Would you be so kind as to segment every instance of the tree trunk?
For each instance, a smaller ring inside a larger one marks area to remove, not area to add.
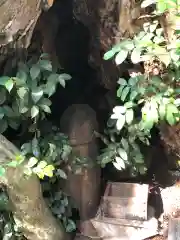
[[[12,168],[8,167],[6,170],[5,175],[0,178],[0,183],[4,185],[7,189],[7,192],[12,205],[12,210],[15,221],[22,231],[23,235],[29,240],[66,240],[67,236],[61,224],[56,221],[45,202],[42,195],[40,183],[38,179],[35,175],[28,177],[24,174],[24,167],[25,166],[21,165],[16,168]],[[16,156],[20,154],[17,148],[4,137],[0,134],[0,148],[1,164],[7,163],[7,160],[12,159]]]

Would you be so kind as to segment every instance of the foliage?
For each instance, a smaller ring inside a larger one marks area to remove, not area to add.
[[[179,112],[180,100],[179,96],[180,90],[179,86],[180,76],[180,8],[179,1],[173,0],[146,0],[142,2],[141,8],[145,8],[152,4],[153,10],[149,16],[148,21],[143,24],[143,30],[132,39],[124,39],[104,55],[104,61],[114,57],[117,65],[119,65],[125,61],[130,61],[135,65],[143,66],[144,71],[135,71],[131,73],[129,79],[120,78],[118,81],[119,87],[117,91],[117,96],[123,104],[115,107],[108,123],[108,134],[111,140],[108,140],[108,147],[100,157],[100,161],[103,167],[108,162],[112,161],[116,168],[123,169],[130,167],[133,175],[139,173],[144,174],[147,170],[138,144],[140,141],[149,144],[149,139],[151,135],[151,129],[164,121],[171,125],[178,123],[180,118],[180,110]]]
[[[19,62],[17,73],[15,77],[4,76],[0,77],[0,133],[6,134],[4,133],[11,128],[15,130],[26,129],[20,134],[29,137],[31,141],[24,143],[21,147],[21,154],[12,159],[7,162],[2,163],[0,167],[0,176],[4,176],[7,168],[12,167],[17,167],[21,164],[24,168],[24,172],[28,177],[34,172],[41,180],[42,178],[44,182],[47,178],[51,178],[45,183],[49,186],[49,191],[53,192],[54,187],[51,182],[54,181],[58,178],[66,179],[66,175],[62,169],[62,163],[67,161],[68,157],[71,152],[71,148],[68,141],[67,137],[62,134],[57,127],[55,127],[47,120],[47,116],[51,113],[51,107],[52,103],[49,98],[55,93],[58,84],[65,88],[66,82],[71,79],[70,75],[63,73],[58,73],[54,70],[52,65],[47,56],[43,54],[36,63],[30,61],[25,64]],[[70,208],[69,202],[69,198],[61,192],[48,197],[48,202],[55,216],[59,218],[65,226],[67,231],[73,231],[76,227],[73,221],[69,218],[71,214],[66,215],[67,211],[62,209]],[[0,221],[3,225],[1,235],[2,233],[2,239],[21,239],[21,234],[19,233],[12,216],[11,211],[6,209],[5,215],[9,216],[4,220],[4,211],[0,215]],[[0,196],[0,201],[5,205],[6,201],[4,199],[5,194]],[[57,201],[61,206],[61,211],[57,205]],[[44,131],[44,129],[48,129],[50,131]],[[0,206],[0,210],[5,211]]]

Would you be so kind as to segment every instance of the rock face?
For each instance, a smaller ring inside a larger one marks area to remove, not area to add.
[[[0,62],[1,74],[5,75],[10,73],[13,67],[17,66],[17,62],[23,57],[27,56],[27,49],[30,44],[33,31],[42,9],[46,8],[47,9],[52,6],[53,1],[31,0],[1,0],[0,3]]]
[[[21,229],[24,236],[29,240],[64,240],[68,239],[68,238],[61,224],[56,221],[45,202],[42,195],[40,183],[36,176],[32,176],[28,177],[24,174],[24,169],[23,165],[16,168],[8,168],[6,171],[5,176],[0,178],[0,183],[5,185],[10,200],[12,204],[12,209],[13,215],[17,224]],[[0,134],[0,157],[1,155],[0,164],[6,163],[17,156],[19,153],[18,149],[4,137]]]

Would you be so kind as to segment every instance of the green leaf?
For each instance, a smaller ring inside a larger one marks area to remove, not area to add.
[[[76,225],[75,224],[72,220],[68,219],[68,223],[66,227],[66,232],[71,232],[75,230],[76,229]]]
[[[179,59],[180,57],[177,53],[176,55],[176,50],[172,50],[170,53],[170,55],[173,61],[177,62]]]
[[[20,69],[17,73],[16,78],[14,79],[16,86],[19,86],[25,84],[27,80],[27,73],[25,71],[21,70]]]
[[[153,40],[154,43],[159,44],[164,42],[165,41],[164,37],[160,36],[161,37],[155,36]]]
[[[7,76],[2,76],[4,77],[0,77],[0,84],[1,86],[5,86],[5,85],[11,78]]]
[[[0,133],[4,133],[7,129],[8,128],[8,124],[6,120],[4,119],[0,119]]]
[[[120,85],[125,86],[127,85],[127,81],[123,78],[119,78],[118,82],[116,82]]]
[[[34,139],[33,137],[32,143],[32,147],[31,145],[32,151],[35,157],[39,158],[40,154],[40,149],[38,141],[36,137]]]
[[[167,6],[166,1],[162,0],[158,0],[160,1],[157,1],[157,6],[156,4],[158,12],[162,13],[166,12],[164,11],[167,10]]]
[[[67,176],[65,172],[61,169],[57,169],[57,171],[56,175],[64,179],[67,179]]]
[[[0,168],[0,177],[4,176],[5,172],[5,167],[4,169],[1,165]]]
[[[51,72],[52,70],[52,65],[50,61],[48,60],[40,60],[39,63],[39,65],[42,70],[46,70]]]
[[[65,81],[73,79],[72,78],[69,74],[63,73],[64,74],[60,74],[58,78],[60,79],[58,80],[62,79],[66,80]]]
[[[39,109],[38,106],[33,106],[31,109],[31,118],[35,118],[39,113]]]
[[[49,177],[53,177],[53,172],[55,169],[53,165],[47,165],[43,170],[44,175],[48,176]]]
[[[20,87],[17,91],[18,96],[22,99],[24,98],[26,93],[28,92],[28,88],[24,87]]]
[[[134,107],[132,106],[134,105],[132,101],[128,101],[130,102],[126,102],[124,105],[127,109],[130,108]]]
[[[53,83],[49,82],[46,84],[46,88],[44,90],[45,93],[49,95],[47,96],[50,97],[55,93],[56,89],[56,84],[51,84]]]
[[[131,54],[131,59],[132,63],[136,64],[140,62],[141,60],[141,51],[143,51],[139,48],[134,48],[134,49]]]
[[[45,105],[50,107],[52,103],[48,98],[42,98],[39,102],[40,105]]]
[[[60,78],[58,79],[61,86],[65,88],[66,83],[64,79],[62,78]]]
[[[166,106],[164,104],[160,104],[159,109],[159,114],[160,120],[164,120],[166,113]]]
[[[119,156],[124,160],[127,161],[128,160],[128,156],[126,152],[123,148],[119,148],[118,151]]]
[[[174,104],[170,103],[171,104],[167,104],[167,112],[169,112],[173,114],[174,113],[179,113],[178,109]]]
[[[20,126],[20,122],[18,122],[14,120],[15,121],[8,119],[8,124],[12,129],[17,130],[18,130],[19,126]]]
[[[14,84],[13,80],[10,78],[5,84],[5,86],[9,93],[10,91],[11,93],[12,87],[13,89]]]
[[[11,107],[10,109],[10,107],[6,105],[6,106],[3,107],[5,116],[9,117],[11,117],[9,118],[14,117],[14,113],[12,109]]]
[[[108,60],[112,58],[115,54],[115,52],[111,50],[107,52],[106,52],[103,57],[104,60]]]
[[[132,122],[134,117],[134,113],[133,109],[129,109],[126,111],[126,115],[124,116],[126,116],[126,120],[127,124],[131,124]]]
[[[135,86],[139,80],[139,78],[137,77],[133,77],[129,78],[128,84],[131,86]]]
[[[124,86],[123,85],[119,87],[117,91],[117,97],[121,97],[123,89],[124,89]]]
[[[9,167],[11,167],[15,168],[19,165],[17,161],[12,161],[6,165]]]
[[[123,147],[127,152],[129,149],[129,144],[127,140],[123,138],[122,137],[121,142]]]
[[[149,5],[156,4],[156,0],[144,0],[141,4],[141,8],[145,8],[149,6]]]
[[[122,101],[126,101],[125,100],[130,90],[130,87],[125,87],[122,92],[121,99]]]
[[[151,130],[154,124],[153,118],[147,118],[145,121],[144,120],[142,125],[144,130]]]
[[[43,90],[39,88],[40,89],[34,90],[33,90],[31,94],[32,98],[32,99],[34,102],[35,103],[36,103],[40,100],[43,95]]]
[[[130,94],[130,97],[129,97],[132,102],[137,96],[138,94],[138,92],[134,90],[134,92],[133,90]]]
[[[0,89],[0,105],[4,103],[6,100],[6,91],[2,86]]]
[[[117,122],[116,123],[117,130],[119,130],[120,131],[123,127],[125,123],[125,115],[120,115],[118,118]]]
[[[34,167],[38,162],[38,159],[34,157],[31,157],[28,162],[27,166],[30,168]]]
[[[123,49],[116,55],[115,59],[115,63],[118,65],[119,65],[123,62],[124,62],[128,55],[128,50],[123,50]]]
[[[30,143],[26,143],[21,146],[21,150],[23,153],[23,155],[25,155],[32,152],[32,147]]]
[[[40,74],[40,69],[38,65],[36,64],[35,64],[31,67],[30,71],[30,75],[32,79],[33,80],[34,80],[38,78]]]
[[[3,118],[5,114],[4,113],[4,108],[2,107],[0,107],[0,119],[4,119]]]
[[[47,113],[51,113],[51,110],[49,106],[40,104],[39,106],[43,111]]]
[[[173,112],[168,111],[166,114],[166,119],[167,121],[171,126],[175,124],[176,120],[175,122],[175,118],[172,113]]]
[[[47,162],[45,161],[40,161],[38,164],[37,168],[39,169],[43,169],[47,166]]]

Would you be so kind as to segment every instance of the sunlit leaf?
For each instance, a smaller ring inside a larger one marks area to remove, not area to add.
[[[13,80],[10,78],[5,84],[5,86],[9,93],[10,91],[11,93],[12,87],[13,89],[14,84]]]
[[[36,168],[43,169],[47,166],[47,162],[45,161],[40,161],[37,166],[38,167]]]
[[[141,60],[141,51],[143,51],[139,48],[134,48],[134,49],[131,54],[131,59],[132,63],[136,64],[140,62]]]
[[[32,99],[34,102],[35,103],[36,103],[40,100],[43,95],[43,90],[41,89],[35,89],[37,90],[33,90],[31,94],[32,98]]]
[[[22,99],[24,98],[26,93],[28,92],[28,88],[24,87],[20,87],[17,91],[18,96]]]
[[[39,113],[39,108],[37,106],[33,106],[31,109],[31,118],[35,118]]]
[[[174,104],[170,103],[167,105],[167,112],[175,113],[179,113],[178,109]]]
[[[49,106],[40,104],[39,106],[43,111],[47,113],[51,113],[51,110]]]
[[[145,0],[141,3],[141,7],[144,8],[148,7],[149,5],[156,4],[156,0]]]
[[[55,169],[53,165],[48,165],[43,169],[44,175],[45,175],[49,177],[53,177],[53,172]]]
[[[120,115],[116,123],[117,130],[119,130],[120,131],[123,127],[125,123],[125,115]]]
[[[127,124],[131,124],[132,122],[134,117],[134,113],[133,109],[129,109],[126,111],[126,115],[124,116],[126,116],[126,120]]]
[[[159,109],[159,115],[161,120],[164,120],[166,113],[166,106],[164,104],[160,104]]]
[[[150,32],[154,32],[156,29],[158,25],[158,21],[152,21],[154,22],[150,24]]]
[[[119,157],[116,157],[116,162],[113,162],[113,166],[114,165],[116,169],[120,170],[125,169],[125,165],[124,160]]]
[[[127,161],[128,160],[128,156],[126,152],[123,148],[119,148],[118,151],[119,156],[124,160]]]
[[[118,116],[120,114],[122,114],[126,112],[126,107],[124,106],[116,106],[113,108],[113,112]]]
[[[176,120],[175,122],[175,117],[174,117],[172,112],[168,111],[167,111],[166,115],[166,119],[167,121],[171,126],[175,124]]]
[[[128,55],[128,50],[125,50],[123,49],[116,55],[115,60],[116,64],[119,65],[123,62],[124,62],[125,58],[126,59]]]
[[[28,162],[27,166],[31,168],[32,167],[33,167],[37,164],[38,160],[37,158],[33,157],[31,157]]]
[[[125,100],[130,90],[130,87],[125,87],[122,92],[121,99],[122,101],[126,101]]]

